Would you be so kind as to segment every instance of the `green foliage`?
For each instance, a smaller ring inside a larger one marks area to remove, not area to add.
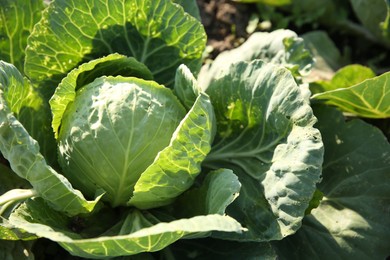
[[[390,73],[388,72],[376,77],[374,73],[370,69],[355,65],[350,65],[338,71],[334,76],[330,82],[320,82],[315,85],[320,87],[316,90],[321,92],[312,96],[313,100],[326,100],[326,103],[339,107],[343,111],[362,117],[375,118],[390,118],[390,87],[389,83],[390,77]]]
[[[0,8],[0,65],[0,259],[49,258],[40,241],[62,249],[57,257],[156,259],[346,259],[385,258],[389,255],[390,151],[389,143],[377,128],[351,116],[384,119],[389,117],[389,72],[378,73],[383,67],[348,65],[350,57],[334,43],[327,32],[313,31],[300,37],[290,29],[254,33],[238,48],[221,53],[214,61],[200,68],[206,37],[195,0],[102,1],[98,0],[67,1],[61,0],[48,1],[46,10],[42,1],[25,2],[3,0]],[[282,27],[291,23],[297,28],[321,25],[356,33],[385,49],[388,43],[389,2],[378,1],[367,9],[368,1],[284,1],[260,1],[261,19],[269,19]],[[386,58],[384,54],[372,57],[372,61]],[[360,23],[350,20],[352,11]],[[365,40],[355,45],[364,46]]]
[[[151,70],[155,80],[159,83],[169,85],[173,83],[173,76],[177,67],[182,63],[187,64],[195,73],[199,67],[201,55],[205,45],[205,32],[199,21],[189,15],[185,15],[183,9],[173,4],[170,0],[156,1],[133,0],[107,1],[94,0],[72,1],[66,1],[56,0],[49,5],[42,18],[36,25],[33,33],[28,39],[28,45],[26,51],[26,62],[25,67],[26,73],[32,81],[40,86],[42,91],[46,96],[50,97],[56,86],[64,76],[78,64],[116,52],[128,56],[135,57],[139,62],[143,63]],[[168,62],[163,66],[161,60]]]
[[[43,1],[39,0],[23,1],[25,0],[1,0],[0,17],[0,60],[11,63],[16,66],[19,71],[23,72],[24,68],[25,54],[25,49],[27,46],[27,38],[31,33],[35,24],[40,20],[44,6]]]
[[[311,214],[306,217],[301,228],[296,234],[281,241],[275,243],[278,252],[286,259],[311,259],[319,256],[323,259],[337,258],[350,259],[365,259],[370,258],[385,259],[389,254],[388,241],[390,237],[390,221],[388,207],[390,200],[390,178],[389,174],[390,164],[390,145],[379,130],[360,120],[353,120],[347,123],[341,113],[332,108],[321,106],[315,106],[315,113],[319,120],[318,126],[323,136],[325,148],[323,179],[317,188],[322,192],[324,197],[317,208],[312,210]]]

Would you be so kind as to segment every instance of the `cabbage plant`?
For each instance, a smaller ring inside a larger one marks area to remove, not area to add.
[[[378,222],[380,209],[364,223],[359,216],[364,215],[376,205],[374,192],[368,191],[365,206],[341,198],[351,183],[359,189],[368,188],[365,181],[366,171],[357,172],[347,166],[348,160],[335,159],[330,151],[336,151],[341,159],[350,144],[347,133],[349,128],[360,127],[368,133],[372,130],[358,122],[347,124],[342,122],[341,115],[328,107],[318,104],[313,111],[311,102],[338,96],[331,91],[311,95],[304,78],[310,73],[314,60],[301,38],[289,30],[255,34],[239,48],[222,54],[211,63],[201,67],[206,38],[195,1],[124,0],[105,2],[93,0],[74,1],[54,0],[48,4],[35,0],[29,4],[19,1],[2,1],[0,25],[1,42],[0,65],[0,194],[0,256],[12,259],[30,259],[42,249],[47,255],[46,245],[63,255],[91,258],[139,257],[145,259],[271,258],[310,255],[316,249],[304,250],[306,236],[321,245],[319,253],[333,243],[336,253],[348,258],[355,243],[363,247],[364,241],[342,236],[336,243],[332,241],[341,227],[343,216],[334,213],[341,206],[355,221],[344,229],[346,235],[362,230],[379,229],[387,225]],[[388,165],[386,159],[373,174],[377,182]],[[386,145],[378,145],[377,158],[387,157]],[[384,255],[385,242],[380,239],[375,250]],[[337,128],[329,129],[328,115],[336,119]],[[340,224],[327,223],[327,218],[340,218]],[[373,139],[379,144],[382,137],[374,132]],[[384,83],[386,75],[372,79]],[[19,23],[26,14],[33,14],[31,18]],[[363,151],[353,150],[351,156],[358,156]],[[332,235],[320,236],[324,229]]]

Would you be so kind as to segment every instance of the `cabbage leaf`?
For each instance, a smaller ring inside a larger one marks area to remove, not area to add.
[[[227,212],[250,230],[241,235],[229,234],[222,234],[223,239],[227,237],[242,240],[265,241],[282,238],[293,233],[299,229],[305,211],[320,179],[323,151],[323,147],[319,131],[313,127],[316,120],[309,105],[308,98],[297,84],[289,71],[285,68],[264,62],[258,59],[252,62],[238,62],[214,75],[213,79],[206,89],[215,110],[218,131],[210,153],[206,160],[204,165],[213,169],[224,168],[231,168],[237,176],[242,185],[240,196],[227,208]]]
[[[323,100],[328,104],[336,106],[345,112],[351,113],[358,116],[370,118],[390,118],[390,72],[387,72],[379,76],[367,79],[361,82],[354,84],[344,87],[345,83],[337,79],[343,77],[345,81],[351,73],[354,76],[349,76],[355,78],[354,67],[348,67],[336,74],[337,78],[331,82],[339,88],[312,95],[312,99],[317,100]],[[361,70],[358,70],[361,75],[368,75]],[[372,75],[369,72],[368,77]],[[360,79],[356,77],[355,81]]]
[[[38,140],[40,147],[40,152],[44,155],[47,162],[54,167],[57,166],[56,150],[56,146],[50,123],[51,119],[50,108],[38,91],[33,87],[28,79],[24,77],[14,65],[1,61],[0,62],[0,88],[2,91],[7,105],[13,114],[34,139]],[[30,120],[34,117],[34,121]]]
[[[201,92],[192,108],[183,119],[174,133],[169,145],[164,150],[160,151],[154,161],[141,175],[135,186],[133,195],[128,204],[142,209],[155,207],[168,204],[175,198],[189,188],[194,182],[196,176],[201,172],[201,164],[211,149],[211,144],[214,137],[214,122],[215,120],[213,108],[210,102],[209,96]]]
[[[178,218],[196,216],[196,215],[213,214],[224,214],[228,205],[230,205],[239,195],[241,184],[238,180],[238,177],[229,169],[220,169],[206,173],[201,185],[193,187],[187,191],[174,202],[170,207],[172,207],[174,216]]]
[[[175,4],[170,0],[155,1],[149,0],[127,0],[111,1],[89,0],[75,1],[57,0],[52,2],[44,12],[40,21],[29,38],[26,53],[25,74],[35,83],[40,85],[45,96],[50,97],[59,81],[71,70],[81,63],[117,52],[124,55],[133,57],[148,67],[152,72],[155,81],[161,84],[169,85],[173,83],[174,76],[176,69],[181,63],[185,63],[194,73],[199,69],[203,50],[206,43],[205,32],[200,22],[193,17],[184,12],[183,8]]]
[[[228,232],[242,232],[243,230],[239,223],[230,217],[217,214],[201,215],[192,218],[175,220],[168,222],[160,222],[152,213],[144,212],[131,208],[122,220],[110,230],[96,237],[85,237],[80,235],[80,232],[76,232],[71,229],[72,219],[68,218],[62,214],[47,207],[41,199],[37,198],[28,201],[17,209],[10,217],[11,223],[16,226],[39,236],[48,238],[59,243],[63,247],[73,254],[81,257],[96,258],[120,256],[137,254],[143,252],[152,252],[160,250],[179,239],[198,233],[206,233],[214,230]],[[98,218],[103,217],[100,214]]]
[[[219,70],[225,70],[232,64],[241,61],[251,61],[255,59],[260,59],[266,62],[282,65],[287,68],[293,73],[294,77],[298,78],[309,73],[314,61],[311,56],[310,52],[306,48],[302,38],[299,38],[295,32],[281,29],[270,33],[266,32],[258,32],[251,35],[240,47],[220,53],[217,57],[211,64],[207,64],[203,66],[198,77],[199,85],[202,87],[206,87]]]
[[[0,7],[0,60],[2,60],[13,64],[20,72],[24,72],[25,49],[27,45],[27,38],[31,33],[35,24],[39,21],[44,5],[42,0],[32,0],[28,1],[20,0],[2,0]]]
[[[306,216],[301,229],[297,233],[274,244],[280,256],[286,259],[314,259],[320,256],[324,259],[385,259],[389,254],[390,228],[390,214],[388,206],[390,205],[390,146],[384,135],[376,128],[358,119],[346,122],[341,113],[335,109],[323,106],[315,106],[315,111],[319,121],[317,125],[323,135],[325,150],[323,180],[317,187],[324,195],[318,208],[312,210],[311,214]]]
[[[23,126],[15,117],[8,106],[7,102],[4,98],[4,93],[0,88],[0,150],[4,157],[10,162],[12,170],[21,177],[27,180],[33,187],[39,196],[42,196],[51,205],[55,208],[64,212],[70,215],[75,215],[84,212],[88,212],[92,211],[97,201],[87,201],[79,191],[73,189],[70,183],[63,176],[59,174],[50,166],[49,166],[40,152],[39,145],[36,140],[34,140]]]

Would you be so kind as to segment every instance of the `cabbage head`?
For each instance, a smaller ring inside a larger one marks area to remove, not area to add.
[[[152,81],[147,81],[135,78],[119,77],[105,77],[99,78],[77,91],[75,101],[67,107],[63,118],[59,135],[59,161],[66,177],[87,196],[93,197],[98,189],[103,189],[106,193],[103,199],[115,206],[126,204],[132,196],[135,185],[140,176],[154,160],[158,153],[168,146],[173,133],[187,112],[170,90]]]
[[[92,198],[103,192],[102,200],[108,202],[112,207],[132,205],[142,208],[153,208],[167,204],[191,186],[196,175],[200,173],[200,165],[210,150],[213,135],[213,121],[214,113],[207,94],[200,94],[198,99],[188,112],[172,90],[150,79],[150,73],[146,67],[132,58],[128,58],[117,54],[113,54],[82,65],[70,73],[60,84],[50,102],[54,114],[53,127],[56,131],[59,156],[59,163],[66,178],[87,197]],[[134,69],[123,72],[124,76],[100,76],[99,68],[104,67],[106,72],[119,63],[126,64]]]

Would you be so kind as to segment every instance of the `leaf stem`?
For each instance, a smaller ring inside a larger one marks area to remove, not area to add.
[[[8,207],[16,203],[26,199],[31,198],[37,195],[37,192],[33,189],[14,189],[7,192],[0,196],[0,217],[5,212]]]

